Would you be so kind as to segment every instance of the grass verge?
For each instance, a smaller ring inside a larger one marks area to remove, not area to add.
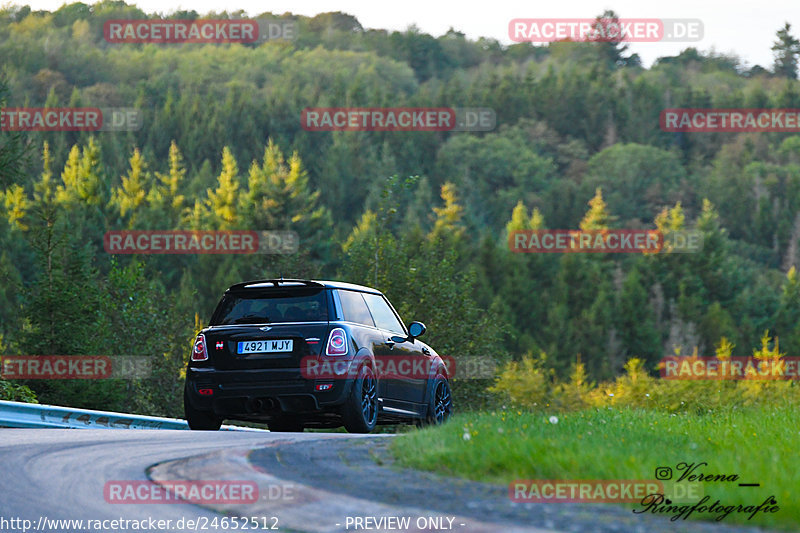
[[[780,510],[769,514],[759,513],[748,521],[749,513],[730,512],[721,522],[758,525],[800,531],[800,470],[795,467],[794,458],[800,445],[800,432],[796,410],[788,407],[753,407],[744,409],[733,408],[701,414],[671,414],[650,410],[606,408],[559,414],[556,420],[547,415],[519,411],[466,414],[455,417],[447,424],[398,437],[392,444],[392,451],[399,465],[482,481],[509,484],[518,479],[633,480],[655,479],[655,468],[672,467],[675,481],[680,473],[677,468],[678,463],[707,463],[692,473],[738,475],[737,481],[702,482],[702,489],[710,505],[717,499],[724,505],[758,506],[772,494]],[[694,513],[688,519],[715,520],[721,513]],[[739,487],[738,483],[760,483],[760,487]],[[641,511],[644,507],[637,503],[622,504]],[[657,513],[667,517],[677,513]]]

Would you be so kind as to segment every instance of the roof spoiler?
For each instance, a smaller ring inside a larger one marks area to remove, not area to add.
[[[227,291],[233,291],[247,288],[252,285],[256,285],[273,284],[274,287],[280,287],[281,284],[292,285],[300,284],[311,287],[324,287],[324,285],[316,281],[297,279],[267,279],[263,280],[255,280],[238,283],[228,288]]]

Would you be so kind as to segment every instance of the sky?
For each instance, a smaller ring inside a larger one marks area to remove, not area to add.
[[[629,50],[638,53],[647,67],[658,57],[673,55],[690,46],[706,51],[738,55],[748,67],[757,64],[769,69],[773,61],[771,48],[777,31],[786,22],[792,23],[793,35],[800,38],[800,0],[672,0],[665,2],[634,0],[615,0],[607,3],[588,0],[560,0],[545,2],[513,0],[493,0],[489,2],[438,0],[403,0],[396,2],[383,2],[371,0],[128,0],[147,12],[167,13],[181,9],[193,9],[201,14],[211,11],[235,11],[241,9],[254,16],[264,12],[282,13],[287,12],[310,16],[331,11],[341,11],[355,16],[365,28],[376,28],[401,31],[414,24],[424,32],[437,36],[445,33],[451,27],[473,39],[484,37],[494,38],[504,44],[512,44],[508,31],[509,20],[517,18],[593,18],[607,9],[613,9],[622,18],[671,18],[700,19],[703,23],[703,40],[691,43],[631,43]],[[54,10],[64,4],[64,0],[13,0],[15,4],[29,4],[32,9]]]

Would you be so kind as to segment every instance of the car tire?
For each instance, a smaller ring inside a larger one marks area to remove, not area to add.
[[[283,416],[281,416],[267,422],[268,427],[271,432],[304,432],[304,424],[300,421]]]
[[[219,430],[222,424],[222,419],[215,416],[213,412],[199,410],[194,408],[191,404],[188,395],[188,388],[184,388],[184,410],[185,418],[191,430],[198,430],[215,431]]]
[[[342,409],[342,416],[345,428],[349,433],[369,433],[376,427],[378,406],[377,397],[377,379],[371,367],[364,364],[359,370],[357,377],[353,383],[349,394]]]
[[[452,414],[452,397],[448,379],[442,374],[437,374],[433,381],[431,390],[432,392],[429,402],[427,415],[424,421],[425,425],[439,425],[444,423],[449,419]]]

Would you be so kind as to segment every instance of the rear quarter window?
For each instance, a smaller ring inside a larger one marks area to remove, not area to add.
[[[361,293],[347,290],[339,290],[338,292],[345,320],[364,325],[375,327],[374,321]]]
[[[404,335],[404,328],[392,309],[382,296],[375,294],[369,294],[365,293],[363,296],[373,317],[377,327],[386,331]]]

